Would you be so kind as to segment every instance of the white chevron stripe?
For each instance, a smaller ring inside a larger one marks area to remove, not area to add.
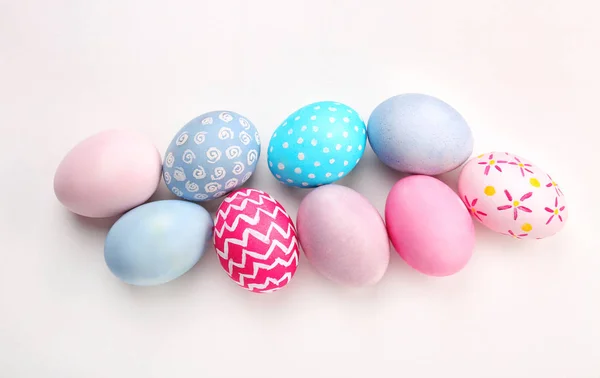
[[[276,207],[273,213],[267,211],[259,208],[256,213],[252,218],[245,214],[238,214],[231,225],[228,225],[226,221],[224,221],[222,227],[218,230],[215,226],[215,236],[221,238],[226,230],[229,231],[234,231],[238,226],[239,222],[243,220],[247,222],[250,226],[256,226],[259,222],[261,213],[262,213],[270,217],[271,219],[276,220],[278,212],[284,214],[289,220],[289,217],[286,212],[278,207]],[[291,225],[291,221],[287,223]],[[275,224],[275,222],[271,222],[271,224]],[[283,229],[281,232],[283,233]]]
[[[285,280],[290,281],[292,277],[292,276],[291,272],[286,272],[279,280],[272,278],[267,278],[264,284],[249,284],[247,288],[251,290],[256,289],[263,289],[269,286],[270,283],[274,284],[278,286]],[[279,289],[279,287],[265,291],[266,292],[272,292]]]
[[[268,251],[263,255],[244,249],[242,249],[242,253],[241,262],[237,263],[233,260],[228,260],[228,273],[231,277],[234,267],[240,268],[244,268],[246,264],[247,255],[248,256],[264,261],[269,258],[272,253],[275,249],[277,247],[284,252],[284,255],[288,255],[293,252],[294,248],[298,246],[296,237],[294,237],[291,242],[289,246],[286,246],[280,242],[276,240],[273,241],[269,247]],[[228,255],[228,251],[223,251],[216,249],[218,255],[223,258],[227,260],[227,257],[222,257]]]
[[[237,281],[240,285],[244,285],[245,279],[256,279],[257,274],[259,273],[260,269],[270,270],[280,265],[286,267],[291,266],[294,262],[298,265],[298,258],[297,254],[292,254],[288,261],[280,258],[277,258],[273,263],[269,265],[257,262],[253,262],[253,270],[252,274],[239,274],[239,280]]]
[[[230,203],[235,200],[238,196],[241,197],[248,197],[252,195],[253,193],[257,193],[260,197],[265,197],[272,202],[274,201],[267,193],[254,189],[249,189],[251,190],[243,191],[238,191],[234,193],[231,197],[227,197],[224,201],[226,203]]]
[[[227,244],[223,251],[216,247],[216,251],[219,257],[228,261],[228,274],[232,276],[234,267],[242,268],[246,266],[246,260],[247,256],[264,261],[268,259],[275,249],[278,248],[286,255],[290,254],[294,251],[294,247],[298,247],[297,239],[293,237],[288,247],[277,240],[274,240],[270,245],[267,251],[264,255],[244,249],[242,249],[242,255],[241,260],[238,264],[233,260],[228,259],[228,249]],[[237,244],[237,241],[232,241],[233,244]]]
[[[232,208],[238,211],[244,211],[248,203],[252,203],[258,206],[264,205],[265,203],[263,199],[267,200],[273,203],[278,207],[280,207],[274,200],[268,197],[260,195],[259,197],[259,201],[254,200],[249,198],[243,200],[240,205],[232,205],[228,206],[226,211],[219,210],[217,216],[222,216],[225,220]]]

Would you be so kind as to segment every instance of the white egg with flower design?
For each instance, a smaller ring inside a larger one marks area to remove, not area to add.
[[[541,239],[554,235],[564,227],[568,217],[568,209],[564,193],[549,174],[528,160],[515,154],[495,151],[483,154],[471,159],[462,169],[459,179],[459,195],[473,216],[482,224],[494,231],[520,239]]]

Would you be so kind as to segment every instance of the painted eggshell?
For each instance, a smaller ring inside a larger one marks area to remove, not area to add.
[[[525,158],[511,153],[495,151],[483,154],[470,160],[463,168],[459,177],[459,194],[472,215],[480,222],[493,231],[521,239],[540,239],[554,235],[562,229],[568,217],[568,208],[563,192],[550,175]]]
[[[147,286],[163,284],[179,277],[188,271],[197,263],[204,253],[207,242],[210,238],[213,224],[210,214],[201,206],[190,202],[175,200],[164,200],[144,204],[126,213],[111,227],[106,238],[104,252],[106,264],[114,275],[123,281],[132,285]]]
[[[122,130],[108,130],[93,135],[79,143],[67,153],[56,170],[54,178],[54,191],[57,198],[71,212],[88,217],[99,218],[115,216],[143,203],[155,192],[160,181],[161,169],[161,157],[157,149],[149,139],[137,132]]]
[[[279,202],[263,191],[245,188],[235,191],[227,196],[217,210],[213,240],[218,257],[223,268],[238,285],[253,292],[272,292],[282,288],[290,282],[297,268],[299,256],[296,232],[293,222]]]
[[[392,243],[399,255],[413,268],[425,274],[433,276],[446,276],[454,274],[463,269],[471,258],[475,242],[474,227],[472,219],[457,194],[444,183],[433,177],[421,175],[414,175],[399,180],[392,188],[386,201],[385,216],[388,233]]]
[[[311,104],[303,107],[292,114],[276,129],[271,138],[268,150],[268,163],[271,173],[281,182],[290,186],[310,188],[334,182],[345,176],[356,166],[363,154],[366,142],[366,129],[364,123],[356,111],[346,105],[335,102],[325,101]]]
[[[465,162],[471,155],[473,148],[473,139],[471,130],[464,118],[450,105],[434,97],[422,94],[403,94],[388,99],[376,107],[368,120],[368,136],[371,147],[380,160],[389,167],[398,171],[407,173],[429,175],[437,175],[453,170]]]
[[[389,242],[385,225],[378,211],[359,193],[349,188],[333,184],[320,187],[314,190],[305,197],[299,206],[297,222],[299,240],[306,257],[318,272],[334,282],[351,286],[361,286],[374,284],[380,281],[388,267],[390,252]]]
[[[166,152],[163,165],[163,176],[165,183],[172,192],[179,197],[193,201],[206,201],[221,197],[243,185],[251,176],[255,170],[260,154],[260,139],[257,129],[249,120],[234,112],[228,111],[213,111],[194,118],[183,127],[173,139]]]

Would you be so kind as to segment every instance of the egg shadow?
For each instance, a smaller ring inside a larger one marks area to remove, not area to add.
[[[69,218],[68,222],[75,225],[77,229],[86,232],[91,233],[95,233],[99,231],[107,233],[108,231],[114,224],[123,214],[119,214],[114,216],[101,218],[95,218],[87,217],[74,213],[68,212],[68,216]]]

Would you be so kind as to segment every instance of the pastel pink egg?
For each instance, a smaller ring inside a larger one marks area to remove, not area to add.
[[[375,284],[380,281],[387,269],[390,255],[390,247],[385,225],[381,216],[365,197],[350,188],[333,184],[316,188],[304,198],[298,209],[297,222],[299,241],[308,261],[322,275],[334,282],[351,286],[362,286]]]
[[[267,193],[256,189],[242,188],[229,194],[218,208],[214,227],[213,240],[216,252],[222,267],[233,281],[241,287],[253,292],[260,293],[274,292],[283,288],[290,282],[296,271],[299,259],[298,244],[295,227],[291,218],[280,203]]]
[[[99,218],[119,215],[147,201],[157,188],[160,180],[162,166],[160,153],[148,138],[136,132],[121,130],[107,130],[94,135],[82,141],[67,153],[57,168],[54,179],[54,189],[57,199],[68,209],[74,213],[88,217]]]
[[[392,188],[386,201],[385,216],[389,236],[394,247],[400,256],[413,268],[427,275],[436,276],[446,276],[454,274],[463,269],[471,258],[475,243],[474,226],[470,214],[456,193],[449,187],[441,181],[433,177],[421,175],[414,175],[399,180]]]

